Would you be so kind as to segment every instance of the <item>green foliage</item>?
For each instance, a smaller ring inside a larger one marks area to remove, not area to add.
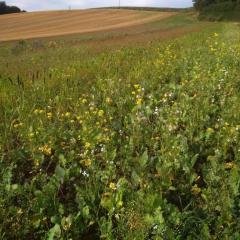
[[[18,7],[14,6],[8,6],[5,1],[0,1],[0,15],[4,14],[17,13],[21,12],[21,11]]]
[[[196,0],[195,2],[194,0],[194,5],[197,10],[199,10],[199,19],[202,20],[218,21],[225,20],[239,21],[240,19],[240,13],[239,15],[240,7],[240,1],[236,0]]]
[[[201,10],[209,6],[213,5],[224,4],[228,5],[229,4],[234,4],[239,3],[239,0],[193,0],[194,5],[196,9]]]
[[[240,13],[239,15],[240,9],[240,4],[238,4],[235,2],[221,2],[223,3],[213,4],[206,7],[201,11],[200,10],[199,19],[205,20],[216,21],[226,20],[237,21],[239,21],[240,19]]]
[[[84,47],[74,46],[65,47],[61,41],[44,42],[45,46],[35,48],[30,42],[16,43],[25,48],[16,55],[12,49],[15,44],[0,45],[0,108],[1,112],[0,123],[0,239],[140,239],[239,239],[240,225],[239,179],[240,167],[240,98],[239,91],[240,41],[239,25],[217,23],[210,26],[201,33],[195,33],[169,42],[151,43],[145,46],[128,47],[94,54]]]

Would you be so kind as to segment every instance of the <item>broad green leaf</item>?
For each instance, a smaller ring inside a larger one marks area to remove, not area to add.
[[[84,218],[88,218],[89,214],[89,207],[87,206],[85,206],[82,211],[83,216]]]
[[[148,158],[148,154],[147,149],[140,158],[139,161],[141,167],[143,167],[147,164]]]
[[[58,164],[55,170],[55,173],[58,179],[62,181],[63,181],[65,174],[65,170],[59,165]]]
[[[61,235],[61,229],[59,224],[55,224],[55,226],[54,227],[50,229],[48,237],[48,240],[54,240],[55,235],[56,237],[60,237]]]

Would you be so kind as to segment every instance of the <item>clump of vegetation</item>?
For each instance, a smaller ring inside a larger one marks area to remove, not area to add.
[[[8,6],[5,1],[0,1],[0,15],[5,14],[16,13],[20,13],[21,11],[21,9],[15,6]]]
[[[199,19],[204,20],[217,21],[226,20],[239,21],[240,19],[240,13],[239,15],[240,9],[240,2],[236,0],[217,0],[219,1],[213,0],[203,0],[205,1],[200,0],[196,0],[194,5],[195,7],[199,12]]]
[[[46,43],[47,48],[35,49],[32,44],[18,43],[24,46],[24,50],[16,57],[10,45],[1,45],[0,66],[0,134],[0,239],[7,239],[198,239],[239,239],[240,225],[239,217],[240,171],[240,100],[239,89],[240,41],[239,27],[233,24],[223,24],[212,25],[201,33],[195,33],[172,41],[157,43],[151,43],[145,46],[128,47],[97,54],[89,54],[88,49],[77,46],[66,47],[56,40]]]

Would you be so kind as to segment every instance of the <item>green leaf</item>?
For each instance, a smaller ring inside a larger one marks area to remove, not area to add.
[[[148,161],[148,156],[147,149],[140,158],[139,161],[141,167],[144,167]]]
[[[110,159],[113,160],[114,160],[117,154],[117,150],[115,148],[110,154]]]
[[[240,183],[239,178],[239,172],[238,170],[234,168],[234,169],[231,170],[229,181],[230,185],[234,195],[237,196],[239,191],[239,187]]]
[[[196,154],[192,157],[191,162],[191,167],[195,167],[194,166],[198,158],[199,154]]]
[[[112,194],[110,193],[105,193],[103,197],[102,195],[101,202],[102,203],[100,203],[102,207],[103,207],[109,211],[111,211],[113,209],[114,205],[114,201],[112,197]]]
[[[60,154],[59,156],[59,160],[62,165],[65,166],[66,162],[66,160],[63,154]]]
[[[18,184],[14,184],[11,186],[13,191],[17,190],[18,188]]]
[[[61,229],[59,224],[55,224],[55,226],[54,227],[50,229],[48,236],[48,240],[53,240],[55,236],[60,237],[61,235]]]
[[[53,224],[57,224],[59,221],[59,217],[57,216],[52,216],[51,219],[50,219]]]
[[[88,218],[89,214],[89,207],[87,206],[85,206],[82,211],[83,216],[84,218]]]
[[[56,177],[60,180],[63,181],[65,174],[65,170],[60,166],[58,164],[55,170]]]
[[[141,182],[141,178],[140,177],[134,169],[131,174],[131,177],[133,181],[133,183],[137,185],[138,184]]]

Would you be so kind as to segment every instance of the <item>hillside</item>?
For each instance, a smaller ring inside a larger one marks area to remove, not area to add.
[[[64,35],[80,33],[92,32],[110,30],[139,25],[145,23],[166,18],[176,13],[172,12],[158,12],[140,11],[116,9],[93,9],[91,10],[83,10],[61,11],[36,12],[32,13],[13,14],[11,15],[0,16],[1,25],[0,26],[0,41],[27,39],[45,37]]]

